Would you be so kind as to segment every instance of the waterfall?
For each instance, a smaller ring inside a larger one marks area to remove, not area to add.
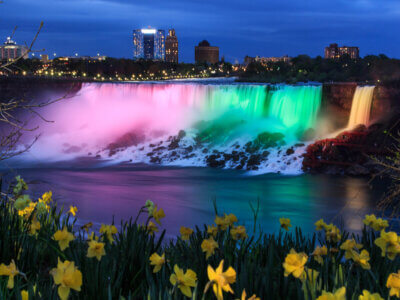
[[[301,86],[297,87],[293,86],[286,86],[276,92],[272,96],[270,106],[269,116],[277,119],[281,122],[288,128],[297,133],[301,133],[310,128],[314,128],[321,103],[321,97],[322,91],[320,86]]]
[[[353,98],[350,116],[347,128],[351,129],[360,124],[366,125],[367,126],[369,122],[373,96],[375,86],[366,86],[362,87],[357,87]]]
[[[129,143],[146,143],[150,145],[160,144],[160,138],[165,140],[182,130],[186,131],[196,141],[220,149],[236,144],[244,145],[263,133],[279,133],[284,136],[286,142],[295,142],[308,128],[315,128],[321,101],[322,86],[292,86],[244,85],[219,85],[170,83],[132,84],[86,83],[74,98],[58,102],[43,109],[42,115],[55,122],[40,126],[40,137],[31,150],[31,154],[38,159],[68,159],[80,156],[86,156],[90,153],[99,153],[123,137]],[[130,155],[138,150],[130,149]]]

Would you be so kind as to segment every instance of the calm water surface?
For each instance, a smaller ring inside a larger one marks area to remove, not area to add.
[[[279,217],[289,217],[294,225],[301,226],[304,231],[311,232],[314,228],[313,222],[323,217],[326,221],[341,222],[349,230],[357,231],[361,228],[363,215],[374,210],[375,205],[382,195],[382,189],[378,188],[370,189],[366,179],[317,175],[285,176],[277,174],[269,174],[257,176],[249,176],[243,172],[231,170],[220,170],[205,168],[180,168],[141,166],[87,167],[65,168],[61,165],[48,167],[7,170],[9,177],[19,174],[31,182],[30,189],[36,196],[45,191],[52,190],[55,199],[66,207],[73,205],[78,207],[79,224],[91,221],[98,225],[102,223],[110,223],[114,216],[117,223],[122,219],[134,218],[147,199],[151,199],[165,210],[166,217],[162,222],[168,236],[175,236],[179,231],[180,226],[190,226],[213,223],[214,213],[212,199],[216,199],[219,212],[233,213],[237,215],[240,223],[247,225],[249,230],[253,225],[253,215],[248,202],[255,204],[259,198],[260,207],[258,227],[265,232],[272,232],[279,229]]]

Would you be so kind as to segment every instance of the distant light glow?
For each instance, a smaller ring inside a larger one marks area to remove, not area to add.
[[[154,34],[156,33],[156,29],[141,29],[141,32],[144,34]]]

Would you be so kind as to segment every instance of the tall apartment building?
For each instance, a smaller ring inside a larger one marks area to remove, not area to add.
[[[169,29],[168,34],[166,38],[165,45],[165,50],[166,54],[165,57],[167,62],[179,63],[179,59],[178,40],[174,29]]]
[[[22,56],[25,59],[29,58],[28,49],[26,46],[19,45],[9,37],[8,37],[6,41],[3,45],[0,46],[0,60],[14,60]]]
[[[204,40],[197,45],[199,46],[195,46],[195,61],[199,63],[205,63],[214,64],[218,62],[219,62],[219,47],[211,46],[209,42],[205,40]]]
[[[134,48],[133,55],[134,59],[159,60],[165,60],[165,31],[151,28],[145,29],[138,29],[133,31],[133,44]]]
[[[358,59],[359,57],[359,47],[350,46],[345,46],[339,47],[338,44],[334,43],[335,44],[330,44],[330,46],[325,48],[325,58],[328,59],[338,59],[343,56],[345,55],[349,55],[351,59]]]

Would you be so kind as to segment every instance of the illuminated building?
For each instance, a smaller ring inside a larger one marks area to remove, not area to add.
[[[336,44],[331,44],[330,46],[325,48],[325,58],[328,59],[338,59],[347,54],[350,58],[354,59],[358,59],[359,57],[359,49],[358,47],[354,47],[344,46],[340,47],[335,43]]]
[[[283,62],[288,63],[291,61],[291,57],[290,57],[287,55],[280,57],[258,57],[260,56],[252,57],[246,56],[244,60],[245,65],[247,65],[252,62],[256,62],[260,63],[264,65],[270,62],[276,63],[277,62]]]
[[[17,45],[10,37],[8,37],[5,43],[1,46],[0,47],[0,60],[14,60],[20,57],[22,57],[25,59],[29,58],[28,49],[26,46]]]
[[[133,35],[133,44],[134,48],[133,55],[134,59],[159,60],[165,60],[165,31],[149,28],[145,29],[140,29],[134,30]]]
[[[208,41],[204,40],[200,42],[198,46],[195,46],[195,61],[198,63],[205,63],[214,64],[218,62],[219,60],[219,47],[211,46],[210,45]]]
[[[41,60],[43,63],[47,63],[49,60],[49,56],[47,54],[43,54],[39,57],[41,57]]]
[[[165,58],[167,62],[179,63],[179,57],[178,44],[178,40],[174,29],[170,29],[168,32],[168,36],[166,37],[165,46],[165,51],[166,53]]]

